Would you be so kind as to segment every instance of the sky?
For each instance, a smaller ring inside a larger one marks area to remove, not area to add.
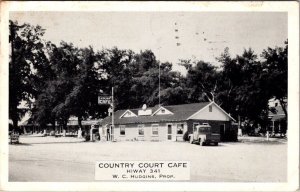
[[[141,50],[151,49],[155,54],[158,60],[163,62],[168,61],[173,63],[173,70],[184,71],[178,64],[179,59],[203,60],[217,66],[221,65],[214,59],[219,56],[223,52],[225,47],[229,47],[229,51],[232,56],[242,53],[244,49],[252,48],[256,54],[260,55],[262,51],[268,47],[283,46],[288,36],[287,31],[287,13],[283,12],[173,12],[10,12],[10,19],[17,20],[20,24],[25,22],[34,25],[39,25],[47,30],[43,38],[52,42],[58,45],[61,41],[70,42],[79,47],[86,47],[90,45],[96,50],[100,50],[103,48],[111,48],[115,46],[121,49],[130,49],[137,53]]]

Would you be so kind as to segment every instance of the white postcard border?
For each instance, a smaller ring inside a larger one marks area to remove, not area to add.
[[[77,191],[145,191],[213,191],[295,191],[299,186],[299,5],[297,1],[287,2],[52,2],[1,2],[1,60],[0,71],[1,93],[0,98],[1,152],[1,176],[0,189],[12,191],[40,191],[42,190]],[[236,183],[232,182],[228,183],[200,182],[102,182],[59,182],[55,183],[49,182],[8,182],[8,131],[6,128],[8,124],[8,30],[8,17],[10,11],[139,11],[196,11],[218,12],[237,11],[241,12],[250,11],[257,12],[261,11],[266,12],[288,12],[289,67],[288,70],[288,101],[289,105],[288,112],[288,123],[289,127],[288,134],[288,182],[284,183]]]

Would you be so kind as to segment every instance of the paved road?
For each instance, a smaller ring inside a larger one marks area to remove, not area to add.
[[[94,143],[86,142],[81,142],[77,139],[73,138],[45,138],[21,137],[20,141],[24,144],[9,146],[9,181],[94,181],[94,166],[96,161],[103,160],[186,160],[191,162],[191,181],[206,182],[229,182],[233,181],[266,182],[282,182],[286,181],[287,159],[287,144],[283,142],[255,143],[248,142],[244,143],[222,143],[218,146],[206,147],[201,147],[198,145],[192,145],[188,143],[170,142],[115,142],[117,143],[103,142]]]

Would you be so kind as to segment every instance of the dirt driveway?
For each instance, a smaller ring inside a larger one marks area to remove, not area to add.
[[[235,143],[220,143],[219,146],[207,146],[202,147],[181,142],[94,142],[84,142],[75,138],[32,137],[20,137],[21,145],[9,145],[9,181],[94,181],[94,167],[96,161],[107,160],[185,160],[191,162],[191,181],[204,182],[228,182],[233,181],[237,182],[241,181],[258,182],[282,182],[286,181],[287,171],[287,144],[282,142],[256,143],[247,142],[243,143],[239,142]]]

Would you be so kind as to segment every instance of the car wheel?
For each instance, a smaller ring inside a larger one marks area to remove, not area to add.
[[[218,146],[218,142],[217,143],[216,141],[215,146]]]
[[[202,146],[203,146],[204,142],[203,144],[203,140],[202,142],[200,138],[199,141],[199,145]]]

